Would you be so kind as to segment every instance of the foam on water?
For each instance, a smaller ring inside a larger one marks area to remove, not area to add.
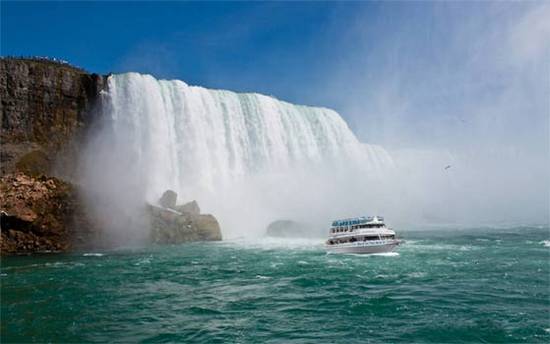
[[[230,246],[254,249],[273,250],[273,249],[296,250],[320,250],[324,248],[324,239],[290,238],[260,237],[258,238],[254,237],[249,238],[242,238],[230,240],[225,240],[220,244]]]
[[[398,252],[384,252],[382,253],[363,254],[349,253],[345,253],[345,255],[349,256],[362,257],[366,257],[364,258],[371,257],[396,257],[400,255]],[[333,253],[336,254],[341,254],[339,253]]]

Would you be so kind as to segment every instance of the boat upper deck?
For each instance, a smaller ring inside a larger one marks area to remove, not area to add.
[[[329,234],[332,237],[338,237],[360,235],[373,235],[384,234],[393,235],[395,234],[391,229],[387,228],[383,222],[384,218],[380,216],[373,216],[369,217],[362,217],[338,220],[334,221],[330,229]]]
[[[384,219],[382,216],[364,216],[360,217],[352,218],[337,220],[333,221],[332,226],[332,227],[336,227],[349,226],[365,224],[370,223],[382,223],[383,225]]]

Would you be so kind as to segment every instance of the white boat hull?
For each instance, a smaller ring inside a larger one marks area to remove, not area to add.
[[[366,254],[385,253],[394,251],[400,243],[400,240],[382,240],[384,241],[366,242],[358,242],[341,244],[327,245],[326,244],[326,248],[329,253],[343,253],[362,254]]]

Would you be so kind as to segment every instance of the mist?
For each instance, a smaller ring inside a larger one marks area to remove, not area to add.
[[[550,210],[549,69],[550,6],[544,3],[500,4],[420,4],[413,12],[394,8],[374,23],[363,21],[367,17],[359,10],[348,30],[338,37],[351,48],[327,70],[324,83],[304,90],[304,102],[311,103],[314,92],[321,105],[333,105],[340,113],[327,115],[328,122],[317,122],[326,115],[321,108],[312,114],[265,96],[266,105],[247,114],[243,113],[260,105],[239,105],[223,98],[228,92],[190,88],[181,81],[158,81],[147,75],[127,80],[129,86],[113,87],[125,77],[114,76],[106,93],[103,120],[88,143],[83,160],[81,177],[89,203],[106,233],[105,240],[115,243],[142,242],[147,239],[147,223],[140,214],[146,203],[155,204],[166,188],[179,192],[179,204],[196,199],[204,212],[214,214],[220,222],[225,239],[264,235],[267,224],[284,218],[311,224],[322,231],[332,219],[366,215],[385,215],[388,223],[400,230],[431,226],[487,226],[548,224]],[[383,37],[372,35],[391,22],[402,19],[401,27]],[[280,128],[279,117],[288,111],[299,124]],[[233,135],[242,130],[235,140],[219,138]],[[373,51],[372,39],[380,40]],[[326,130],[312,135],[313,128]]]
[[[146,243],[149,237],[150,225],[144,211],[146,204],[147,177],[144,170],[140,167],[139,158],[131,148],[130,144],[132,137],[131,133],[124,130],[118,133],[114,133],[114,126],[108,94],[104,91],[100,96],[100,100],[95,109],[99,114],[85,141],[79,161],[77,181],[81,188],[81,197],[90,214],[97,229],[96,245],[100,247],[140,246]]]
[[[401,199],[396,215],[405,226],[418,223],[507,224],[548,223],[550,210],[550,143],[549,138],[550,96],[550,6],[543,2],[523,3],[455,3],[389,4],[382,6],[376,17],[366,11],[358,11],[351,22],[350,29],[338,37],[349,50],[339,53],[344,56],[330,70],[326,85],[315,90],[328,98],[348,122],[360,141],[384,145],[394,159],[397,170],[383,180],[387,183],[385,192]]]
[[[258,94],[241,94],[192,86],[178,80],[159,80],[149,75],[127,73],[108,77],[108,89],[103,94],[101,121],[91,136],[83,155],[81,181],[89,204],[105,233],[104,240],[115,245],[147,241],[148,227],[144,212],[146,204],[156,205],[163,192],[169,189],[178,192],[180,204],[197,200],[203,213],[212,213],[218,218],[225,238],[262,236],[270,222],[287,219],[309,223],[321,229],[334,217],[363,211],[364,205],[359,207],[355,188],[368,179],[377,177],[393,164],[392,159],[382,147],[360,143],[339,114],[329,109],[296,105]]]

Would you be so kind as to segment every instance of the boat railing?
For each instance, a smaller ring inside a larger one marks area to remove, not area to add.
[[[395,242],[397,243],[400,241],[397,239],[381,239],[383,240],[378,240],[358,241],[354,242],[338,243],[329,244],[327,241],[326,246],[339,247],[358,247],[367,246],[388,245],[386,244],[391,243]]]

